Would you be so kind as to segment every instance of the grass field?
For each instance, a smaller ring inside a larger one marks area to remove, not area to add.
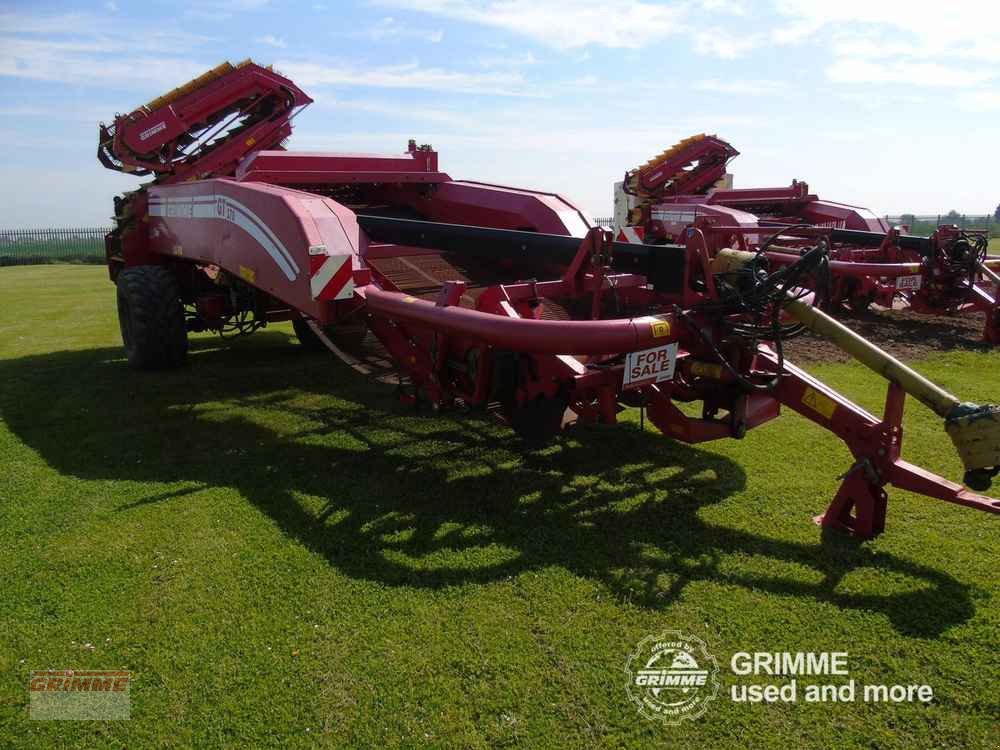
[[[182,746],[679,747],[994,748],[1000,746],[1000,535],[995,517],[892,491],[887,534],[868,544],[822,534],[808,520],[830,500],[850,457],[832,437],[791,414],[736,441],[689,447],[640,429],[635,419],[617,429],[590,429],[526,454],[506,430],[470,418],[418,416],[326,355],[303,353],[283,325],[225,347],[207,335],[194,340],[190,366],[167,374],[129,372],[119,350],[113,288],[101,267],[41,266],[0,270],[0,632],[0,746],[61,748]],[[749,705],[729,701],[729,660],[734,651],[848,651],[851,676],[859,683],[930,684],[933,703]],[[723,692],[698,721],[667,728],[639,717],[625,694],[624,664],[641,639],[669,628],[702,637],[722,667]],[[134,672],[131,722],[39,722],[27,717],[30,670],[124,668]],[[969,400],[1000,398],[997,354],[957,352],[919,363],[924,371]],[[956,479],[961,470],[935,418],[914,406],[907,413],[906,457]],[[853,365],[823,365],[809,369],[876,410],[883,396],[876,379]]]

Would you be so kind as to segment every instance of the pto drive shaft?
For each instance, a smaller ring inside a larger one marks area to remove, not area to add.
[[[956,397],[885,352],[820,310],[800,300],[790,298],[784,307],[795,319],[814,332],[825,337],[870,369],[890,381],[896,383],[905,391],[945,419],[945,428],[965,466],[965,483],[974,491],[987,491],[993,477],[1000,473],[1000,405],[978,405],[961,401]]]

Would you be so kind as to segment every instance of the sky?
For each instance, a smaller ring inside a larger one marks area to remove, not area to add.
[[[692,133],[716,133],[742,152],[730,165],[736,187],[782,186],[803,179],[822,197],[870,208],[880,214],[994,211],[1000,197],[1000,1],[962,0],[935,3],[909,0],[696,0],[625,2],[618,0],[301,0],[96,0],[92,2],[0,2],[0,227],[106,225],[115,193],[136,188],[139,179],[104,170],[96,160],[97,127],[228,59],[272,63],[316,100],[296,119],[291,150],[400,153],[410,137],[438,149],[441,168],[453,177],[560,192],[593,216],[612,215],[612,183],[633,167]]]

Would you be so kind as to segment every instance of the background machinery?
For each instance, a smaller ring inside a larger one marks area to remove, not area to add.
[[[790,408],[843,439],[855,460],[821,523],[868,538],[884,530],[887,484],[992,513],[1000,513],[1000,503],[901,460],[902,406],[909,393],[940,414],[965,466],[968,486],[985,492],[1000,467],[1000,408],[963,403],[815,309],[804,282],[828,261],[829,236],[803,237],[805,249],[788,263],[772,264],[764,254],[712,246],[717,234],[697,226],[655,244],[617,242],[563,197],[538,191],[456,180],[439,170],[436,151],[413,142],[399,155],[296,153],[281,148],[295,114],[310,101],[290,80],[250,61],[233,66],[228,63],[100,129],[99,157],[106,166],[153,177],[151,181],[116,201],[116,229],[106,237],[108,266],[117,288],[122,333],[129,364],[146,370],[179,366],[185,359],[188,332],[212,330],[225,335],[246,334],[273,321],[291,320],[304,345],[326,345],[357,369],[398,383],[402,397],[444,408],[476,409],[493,415],[529,441],[545,439],[574,423],[614,423],[624,406],[641,406],[664,435],[690,443],[744,435]],[[884,414],[874,416],[784,359],[782,342],[808,328],[829,334],[889,381]],[[686,177],[685,189],[704,189],[728,157],[718,149],[703,157],[713,172]],[[701,403],[697,414],[680,406]]]
[[[909,236],[906,227],[892,227],[866,209],[819,199],[804,182],[794,181],[789,187],[740,189],[719,187],[728,163],[739,152],[717,136],[697,135],[681,141],[643,165],[627,172],[616,196],[616,218],[624,239],[651,243],[672,242],[696,225],[705,235],[712,252],[728,247],[764,250],[774,265],[794,264],[802,251],[822,238],[829,248],[829,262],[822,276],[807,281],[821,294],[828,310],[846,306],[860,312],[873,303],[889,308],[899,299],[915,312],[942,315],[982,312],[985,316],[983,339],[1000,346],[1000,257],[987,256],[987,234],[942,224],[931,237]]]

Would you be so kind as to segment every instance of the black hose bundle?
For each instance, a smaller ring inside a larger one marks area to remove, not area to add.
[[[755,260],[717,280],[718,298],[697,305],[693,310],[718,318],[728,334],[747,340],[754,349],[761,340],[774,343],[780,372],[784,363],[784,341],[805,333],[806,327],[799,323],[787,324],[781,323],[781,310],[789,301],[801,299],[811,293],[805,287],[806,278],[812,274],[816,290],[829,286],[828,249],[825,240],[805,251],[798,260],[772,273],[767,273],[765,250],[779,235],[773,235],[760,246]],[[721,363],[746,390],[771,390],[777,385],[780,375],[763,385],[753,383],[745,378],[726,358],[707,334],[696,324],[688,313],[675,306],[675,312],[688,322],[710,348]],[[817,291],[816,304],[820,303],[820,295]]]
[[[954,242],[945,249],[944,257],[948,264],[965,273],[970,287],[975,285],[980,263],[985,261],[987,254],[988,240],[985,234],[981,233],[972,234],[962,231]]]

